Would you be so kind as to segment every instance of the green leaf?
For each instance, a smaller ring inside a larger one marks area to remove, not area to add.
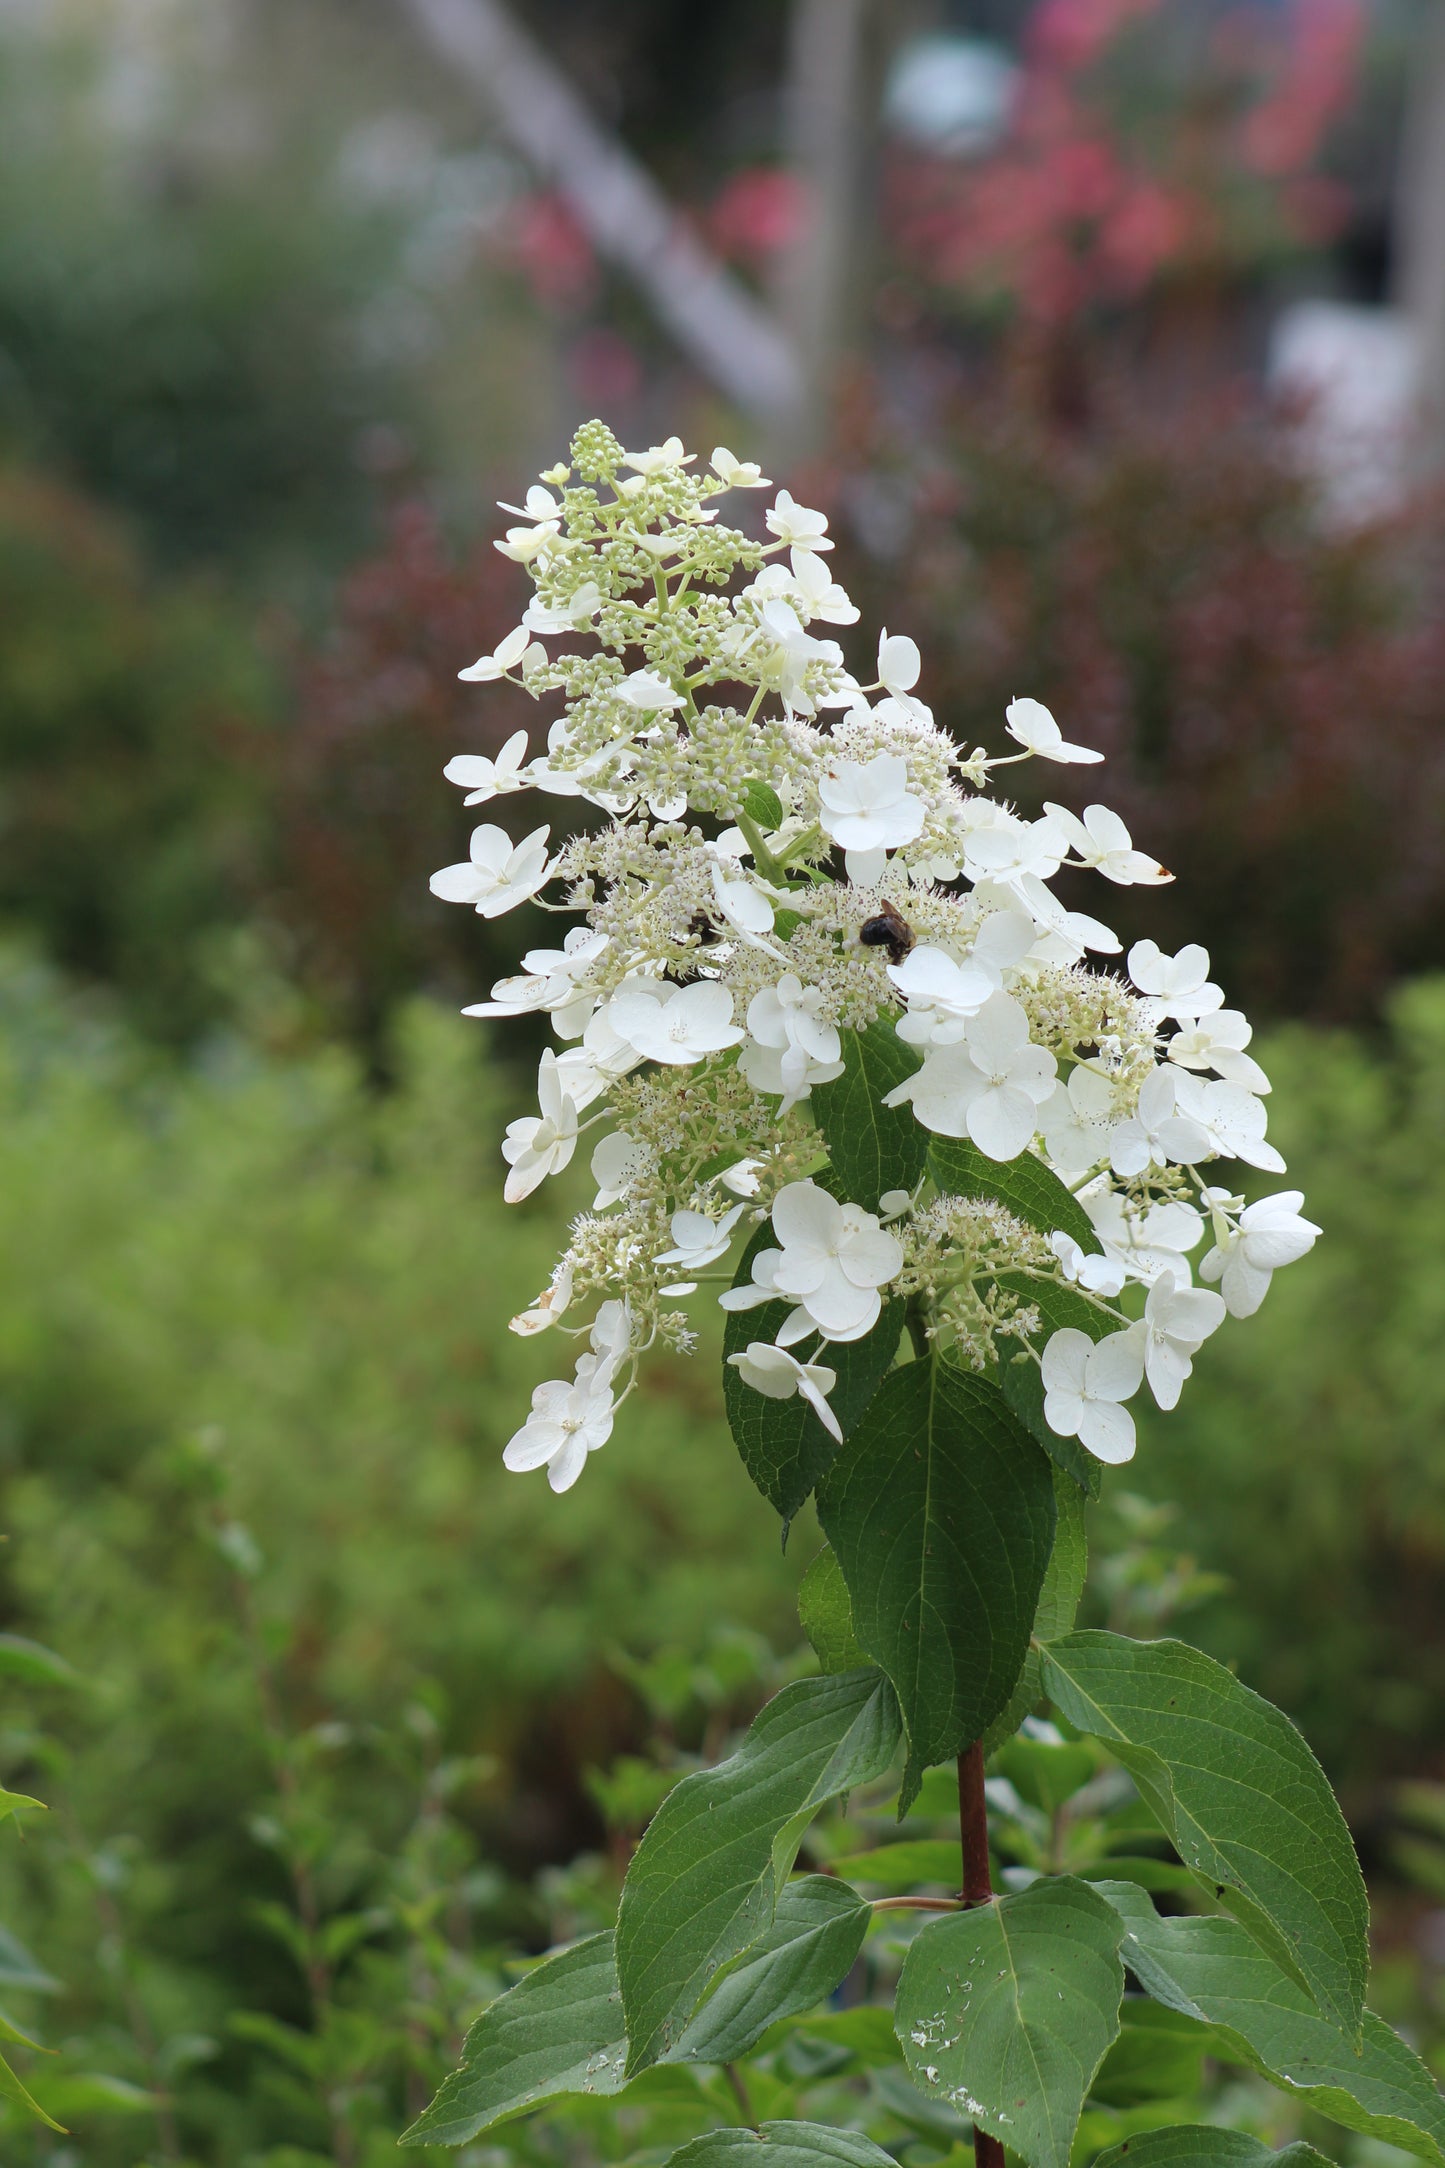
[[[626,2038],[611,1933],[598,1934],[546,1960],[486,2009],[468,2031],[459,2067],[447,2077],[431,2104],[398,2141],[403,2145],[462,2145],[495,2123],[563,2093],[589,2093],[605,2097],[619,2092],[625,2082]]]
[[[764,1707],[737,1751],[719,1766],[687,1776],[666,1798],[634,1854],[623,1890],[617,1930],[617,1962],[630,2043],[628,2074],[660,2059],[676,2045],[718,1972],[749,1950],[768,1930],[804,1829],[821,1804],[886,1772],[898,1747],[899,1719],[894,1693],[875,1671],[797,1681]]]
[[[0,1926],[0,1989],[13,1989],[45,1994],[59,1993],[61,1982],[41,1968],[38,1962],[9,1930]]]
[[[917,1071],[922,1057],[899,1038],[890,1021],[880,1017],[864,1032],[844,1030],[840,1033],[844,1075],[812,1089],[810,1106],[826,1142],[832,1166],[844,1196],[875,1212],[881,1194],[894,1189],[912,1191],[924,1170],[930,1135],[918,1122],[910,1105],[895,1109],[882,1105],[884,1095]]]
[[[1249,2133],[1215,2126],[1177,2126],[1138,2134],[1098,2154],[1092,2168],[1266,2168],[1331,2168],[1324,2155],[1300,2140],[1276,2151]]]
[[[688,2143],[670,2155],[665,2168],[897,2168],[891,2155],[857,2132],[800,2122],[763,2122],[757,2131],[741,2128],[720,2129]]]
[[[896,2025],[913,2082],[932,2097],[945,2100],[1036,2168],[1066,2168],[1082,2108],[1104,2056],[1118,2035],[1124,1976],[1117,1949],[1123,1922],[1088,1884],[1063,1876],[1038,1882],[1019,1893],[930,1924],[915,1937],[905,1959],[897,1991]]]
[[[73,1687],[81,1683],[80,1674],[62,1657],[35,1641],[10,1633],[0,1633],[0,1675],[18,1680],[27,1685]]]
[[[59,2134],[68,2134],[64,2125],[59,2122],[38,2103],[4,2058],[0,2056],[0,2098],[7,2099]]]
[[[462,2145],[495,2124],[567,2094],[609,2098],[631,2089],[625,2071],[627,2046],[612,1934],[608,1931],[547,1959],[481,2014],[467,2035],[460,2067],[447,2078],[433,2102],[399,2141],[404,2145]],[[812,2007],[829,1994],[853,1965],[868,1925],[870,1910],[848,1887],[827,1876],[809,1876],[785,1887],[768,1933],[722,1981],[679,2041],[668,2061],[698,2063],[731,2060],[747,2052],[771,2025]]]
[[[1040,1362],[1015,1343],[1003,1342],[999,1349],[999,1380],[1005,1398],[1027,1430],[1041,1443],[1048,1454],[1093,1499],[1102,1489],[1102,1464],[1074,1438],[1057,1436],[1044,1420],[1044,1392]],[[1019,1272],[1002,1272],[997,1277],[997,1284],[1039,1310],[1042,1326],[1030,1341],[1040,1355],[1054,1331],[1070,1328],[1082,1331],[1097,1343],[1120,1326],[1075,1289],[1057,1282],[1035,1279]]]
[[[997,1755],[997,1773],[1009,1779],[1022,1799],[1051,1817],[1096,1775],[1098,1766],[1095,1750],[1080,1742],[1055,1743],[1021,1736],[1010,1741]]]
[[[1172,1862],[1141,1855],[1114,1855],[1099,1863],[1078,1869],[1081,1878],[1096,1882],[1114,1880],[1131,1882],[1145,1890],[1163,1893],[1186,1893],[1193,1897],[1197,1890],[1196,1880],[1189,1870]]]
[[[979,1737],[1008,1701],[1021,1671],[1054,1536],[1056,1513],[1050,1463],[1011,1416],[995,1387],[954,1366],[932,1359],[913,1362],[886,1377],[856,1430],[840,1450],[817,1499],[819,1519],[843,1569],[859,1642],[887,1673],[897,1689],[910,1748],[899,1812],[906,1811],[925,1767],[950,1757]]]
[[[765,782],[755,779],[748,782],[743,789],[742,806],[749,818],[768,831],[773,832],[781,826],[784,817],[782,804],[775,790]]]
[[[1056,1508],[1056,1532],[1035,1615],[1031,1642],[1038,1643],[1062,1637],[1072,1629],[1086,1581],[1088,1557],[1083,1496],[1076,1482],[1056,1465],[1052,1477]],[[1044,1697],[1040,1659],[1036,1647],[1030,1646],[1010,1701],[989,1726],[982,1739],[986,1759],[1015,1735],[1024,1719]]]
[[[986,1157],[970,1140],[933,1136],[928,1139],[928,1165],[939,1190],[962,1197],[992,1197],[1045,1237],[1056,1230],[1069,1234],[1088,1254],[1100,1254],[1100,1240],[1086,1212],[1055,1174],[1028,1151],[1009,1163],[998,1163]]]
[[[7,2069],[10,2085],[0,2082],[0,2089],[35,2113],[52,2128],[62,2128],[56,2117],[67,2117],[77,2121],[86,2118],[121,2115],[153,2115],[159,2103],[157,2093],[105,2072],[70,2072],[33,2080],[39,2097],[33,2100]]]
[[[810,1405],[799,1395],[786,1400],[771,1399],[749,1387],[727,1359],[756,1340],[774,1341],[793,1305],[783,1300],[746,1311],[725,1313],[723,1395],[730,1428],[749,1476],[783,1519],[785,1530],[831,1464],[836,1447]],[[824,1358],[838,1379],[828,1399],[845,1437],[862,1416],[896,1352],[904,1319],[904,1303],[893,1300],[886,1302],[877,1325],[859,1341],[829,1345]],[[763,1223],[745,1250],[732,1284],[750,1284],[752,1260],[760,1249],[777,1246],[770,1223]]]
[[[1151,2101],[1186,2100],[1198,2094],[1203,2084],[1203,2059],[1215,2043],[1212,2030],[1165,2006],[1138,1996],[1126,1996],[1120,2010],[1121,2033],[1108,2053],[1090,2091],[1093,2101],[1125,2110]]]
[[[854,1633],[850,1600],[835,1554],[826,1545],[811,1562],[800,1583],[798,1602],[800,1622],[825,1674],[839,1674],[865,1666],[868,1660]]]
[[[1092,1630],[1052,1642],[1041,1651],[1045,1689],[1069,1723],[1106,1741],[1170,1836],[1182,1861],[1269,1954],[1313,1994],[1323,2010],[1358,2040],[1367,1970],[1368,1901],[1348,1828],[1318,1763],[1291,1722],[1214,1660],[1176,1640],[1140,1642]]]
[[[871,1910],[846,1884],[831,1876],[811,1875],[788,1884],[782,1892],[769,1932],[728,1972],[688,2026],[669,2060],[721,2063],[746,2055],[773,2023],[810,2009],[829,1995],[853,1966],[870,1921]]]
[[[1148,1993],[1165,2006],[1213,2027],[1213,2054],[1239,2062],[1343,2127],[1374,2136],[1437,2164],[1445,2161],[1445,2102],[1425,2065],[1383,2020],[1367,2010],[1359,2049],[1348,2031],[1323,2016],[1304,1990],[1273,1963],[1234,1920],[1221,1917],[1159,1917],[1145,1892],[1129,1883],[1101,1881],[1094,1886],[1117,1909],[1126,1930],[1122,1950],[1127,1963]]]
[[[891,1890],[911,1890],[921,1885],[938,1884],[956,1893],[962,1880],[962,1857],[960,1841],[943,1839],[920,1839],[882,1845],[866,1852],[848,1855],[828,1862],[836,1875]]]
[[[759,2044],[764,2053],[796,2035],[846,2053],[857,2068],[879,2068],[901,2064],[903,2054],[894,2029],[891,2011],[877,2005],[859,2005],[843,2011],[829,2011],[780,2025]]]

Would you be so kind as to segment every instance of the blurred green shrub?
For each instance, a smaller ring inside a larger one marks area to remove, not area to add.
[[[335,118],[284,128],[275,85],[269,112],[247,112],[242,83],[221,97],[204,72],[190,81],[183,50],[168,55],[162,26],[128,29],[129,50],[109,50],[96,24],[84,35],[73,15],[67,22],[12,20],[0,35],[0,436],[131,515],[149,543],[172,557],[303,568],[352,548],[375,482],[360,454],[364,430],[405,420],[399,357],[360,335],[361,312],[394,271],[400,238],[394,219],[348,201],[329,170]]]
[[[483,1999],[488,1954],[563,1932],[530,1877],[596,1843],[602,1831],[585,1772],[645,1742],[637,1692],[612,1665],[612,1651],[701,1650],[717,1622],[735,1616],[792,1641],[796,1560],[784,1560],[714,1412],[709,1368],[682,1365],[637,1404],[588,1482],[565,1502],[502,1471],[499,1451],[558,1349],[516,1339],[496,1322],[547,1279],[555,1231],[551,1215],[500,1207],[495,1148],[507,1107],[474,1027],[422,1007],[404,1019],[398,1090],[378,1103],[346,1054],[283,1062],[215,1041],[202,1068],[177,1071],[12,955],[0,981],[0,1479],[0,1603],[8,1620],[49,1631],[93,1686],[80,1707],[57,1707],[45,1753],[29,1726],[0,1732],[0,1783],[26,1778],[55,1802],[55,1831],[0,1871],[25,1880],[13,1920],[66,1985],[46,2037],[72,2040],[71,2068],[109,2071],[148,2098],[181,2081],[199,2157],[232,2163],[265,2142],[327,2148],[321,2094],[336,2093],[391,2139],[457,2047],[446,2012]],[[470,1919],[450,1983],[416,1984],[445,1891]],[[671,1717],[697,1738],[710,1719],[695,1660]],[[55,2094],[98,2149],[115,2102],[88,2109]],[[86,2152],[103,2168],[132,2168],[133,2150]]]
[[[0,1527],[0,1624],[60,1650],[89,1684],[0,1731],[0,1782],[51,1800],[53,1815],[0,1869],[0,1910],[66,1985],[45,2025],[73,2071],[108,2073],[143,2099],[180,2087],[197,2157],[232,2163],[221,2144],[326,2146],[320,2086],[355,2100],[356,2127],[380,2131],[454,2045],[448,2016],[484,1993],[502,1954],[591,1919],[590,1872],[561,1867],[600,1843],[599,1804],[626,1832],[653,1780],[636,1756],[652,1734],[706,1750],[756,1668],[755,1643],[716,1634],[729,1619],[791,1647],[795,1580],[812,1547],[801,1529],[786,1560],[726,1441],[705,1362],[662,1376],[567,1500],[503,1473],[498,1452],[557,1351],[498,1331],[494,1321],[547,1277],[557,1202],[502,1212],[496,1143],[513,1088],[473,1028],[423,1005],[404,1014],[396,1091],[378,1101],[344,1052],[283,1059],[215,1038],[203,1062],[181,1069],[11,952],[0,975]],[[1145,1420],[1128,1491],[1175,1502],[1191,1564],[1174,1570],[1145,1507],[1119,1505],[1138,1570],[1098,1604],[1191,1600],[1194,1634],[1293,1712],[1367,1813],[1375,1780],[1429,1769],[1445,1744],[1445,1431],[1442,1123],[1445,981],[1405,989],[1381,1038],[1289,1028],[1262,1050],[1279,1089],[1278,1137],[1326,1235],[1308,1261],[1280,1275],[1260,1316],[1200,1354],[1195,1387],[1170,1422]],[[414,2008],[409,1971],[437,1924],[443,1888],[464,1898],[426,2030],[375,2033],[379,2009]],[[143,2126],[125,2092],[85,2112],[91,2130]],[[322,2006],[308,1964],[320,1936],[330,1965]],[[97,2168],[133,2165],[95,2138]],[[316,1894],[307,1926],[297,1865]]]
[[[233,936],[268,848],[280,692],[248,618],[208,589],[148,574],[116,525],[70,491],[23,468],[0,466],[0,716],[0,916],[26,928],[58,964],[115,986],[136,1023],[156,1038],[182,1044],[235,1004]]]

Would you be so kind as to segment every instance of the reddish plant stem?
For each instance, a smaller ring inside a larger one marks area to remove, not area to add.
[[[961,1901],[968,1908],[990,1902],[992,1895],[982,1741],[975,1741],[958,1759],[958,1770],[963,1874]],[[1006,2168],[1003,2143],[974,2124],[974,2151],[976,2168]]]
[[[970,1906],[989,1902],[992,1895],[982,1741],[976,1741],[958,1759],[958,1771],[963,1872],[962,1902]]]
[[[759,2122],[744,2079],[734,2063],[726,2062],[723,2066],[725,2078],[733,2094],[746,2125],[754,2131],[760,2131]]]

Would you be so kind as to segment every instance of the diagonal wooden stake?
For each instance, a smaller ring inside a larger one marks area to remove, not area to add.
[[[780,424],[801,413],[806,385],[793,347],[774,317],[708,250],[625,146],[600,125],[558,67],[496,0],[401,0],[435,52],[477,92],[494,122],[539,175],[560,191],[598,250],[628,274],[646,295],[658,319],[703,373],[744,412]]]

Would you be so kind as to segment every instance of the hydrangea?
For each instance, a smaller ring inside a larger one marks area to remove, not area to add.
[[[586,1338],[572,1378],[541,1387],[504,1460],[567,1489],[605,1439],[649,1349],[692,1346],[689,1300],[721,1300],[732,1314],[774,1307],[774,1325],[728,1358],[743,1388],[773,1401],[801,1399],[832,1439],[841,1436],[829,1350],[864,1341],[904,1310],[915,1345],[997,1377],[1032,1364],[1048,1433],[1113,1463],[1135,1450],[1127,1402],[1144,1384],[1163,1407],[1176,1403],[1199,1349],[1228,1313],[1246,1317],[1317,1234],[1293,1190],[1251,1205],[1218,1180],[1220,1160],[1283,1167],[1266,1134],[1267,1079],[1197,944],[1170,955],[1141,940],[1125,960],[1109,927],[1052,892],[1060,874],[1151,885],[1171,878],[1101,803],[1021,815],[996,786],[1018,760],[1095,766],[1037,700],[1016,698],[1000,721],[1001,752],[959,747],[924,704],[925,660],[907,633],[882,632],[861,677],[819,625],[845,629],[860,615],[829,569],[828,519],[783,491],[745,528],[722,517],[726,492],[770,488],[758,468],[719,446],[704,470],[676,438],[635,453],[594,421],[524,500],[498,549],[527,568],[536,590],[519,626],[460,676],[481,685],[507,678],[549,709],[537,758],[519,732],[493,760],[460,756],[445,771],[473,805],[526,791],[583,801],[599,814],[550,852],[547,824],[517,842],[495,824],[475,829],[468,858],[433,877],[433,892],[494,917],[528,900],[573,922],[467,1014],[546,1015],[561,1047],[542,1056],[539,1113],[510,1125],[506,1196],[520,1201],[581,1153],[598,1187],[546,1289],[512,1321],[515,1330]],[[837,1122],[859,1095],[916,1140],[916,1181],[882,1196],[850,1193]],[[1191,1258],[1208,1226],[1214,1240],[1199,1270],[1222,1291],[1195,1286]]]

